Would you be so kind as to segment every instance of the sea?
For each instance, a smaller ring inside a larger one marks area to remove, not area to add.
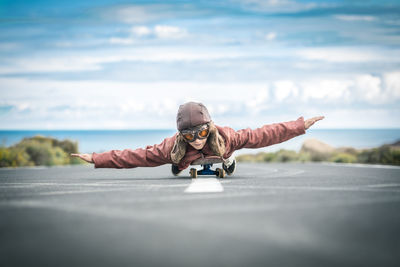
[[[142,148],[147,146],[161,143],[164,138],[169,137],[175,134],[177,130],[171,129],[161,129],[159,130],[0,130],[0,141],[2,146],[10,146],[17,143],[27,137],[39,136],[52,137],[61,140],[67,139],[78,142],[79,151],[82,153],[90,153],[94,152],[99,153],[111,150],[117,150]],[[286,149],[299,151],[303,143],[307,139],[315,138],[334,147],[352,147],[360,149],[377,147],[384,144],[391,144],[400,140],[400,129],[309,129],[305,134],[279,144],[257,149],[243,149],[236,152],[236,154],[264,152],[273,152],[282,149]]]

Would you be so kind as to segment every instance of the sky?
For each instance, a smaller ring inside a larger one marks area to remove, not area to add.
[[[266,124],[324,115],[326,119],[318,123],[318,128],[400,128],[400,1],[373,0],[347,1],[332,0],[316,1],[291,0],[147,1],[76,0],[62,1],[35,0],[27,1],[0,1],[0,129],[172,129],[176,127],[176,113],[179,105],[189,101],[202,102],[207,106],[216,124],[236,128],[258,127]]]

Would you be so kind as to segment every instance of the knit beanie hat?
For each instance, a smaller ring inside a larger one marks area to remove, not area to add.
[[[176,122],[177,120],[177,129],[180,131],[185,129],[189,129],[196,126],[207,123],[211,121],[211,118],[209,113],[206,107],[201,103],[192,102],[188,102],[180,106],[177,115]]]

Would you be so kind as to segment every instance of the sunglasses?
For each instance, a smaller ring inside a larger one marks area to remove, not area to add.
[[[193,142],[198,139],[204,139],[208,137],[209,133],[209,129],[208,125],[203,125],[196,127],[192,130],[182,130],[181,133],[185,140],[189,142]]]

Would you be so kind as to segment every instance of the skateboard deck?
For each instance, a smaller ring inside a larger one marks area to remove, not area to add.
[[[214,170],[211,169],[212,165],[215,164],[219,163],[223,163],[223,159],[221,157],[213,156],[209,156],[204,158],[200,158],[192,162],[190,165],[200,165],[204,168],[202,170],[198,170],[194,168],[190,168],[190,174],[192,178],[197,178],[198,175],[215,175],[220,178],[224,178],[226,173],[225,172],[223,168],[217,168]]]
[[[202,165],[211,164],[222,163],[223,161],[220,157],[214,156],[207,156],[209,157],[201,158],[197,159],[190,164],[191,165]]]

